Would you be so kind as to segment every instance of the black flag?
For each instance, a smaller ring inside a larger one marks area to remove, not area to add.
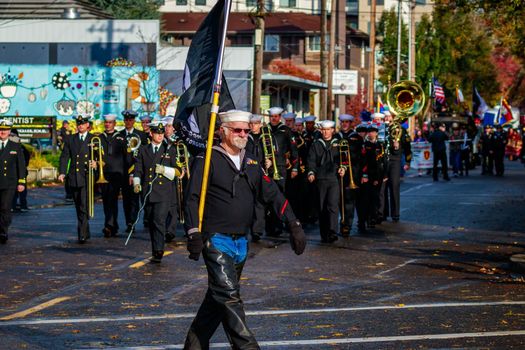
[[[183,81],[183,93],[178,101],[175,119],[180,125],[179,133],[188,146],[189,150],[194,154],[205,150],[212,100],[214,79],[222,37],[222,33],[226,26],[224,22],[225,0],[219,0],[206,17],[193,37],[186,60]],[[219,111],[235,109],[226,81],[223,74],[222,79],[222,85],[219,102]]]

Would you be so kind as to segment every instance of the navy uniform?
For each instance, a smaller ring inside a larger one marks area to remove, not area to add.
[[[79,243],[85,243],[90,237],[88,210],[88,176],[90,156],[90,146],[93,136],[87,130],[83,133],[79,132],[66,138],[60,158],[59,172],[60,176],[66,180],[72,194],[76,210],[77,218],[77,233]],[[76,119],[77,127],[85,125],[89,123],[89,117],[78,116]]]
[[[306,189],[305,193],[306,197],[305,206],[305,221],[313,224],[317,221],[319,214],[317,210],[318,196],[318,192],[315,184],[308,182],[305,178],[305,187]],[[308,156],[311,147],[314,142],[321,137],[319,130],[315,129],[315,122],[318,117],[312,115],[304,117],[305,125],[305,129],[302,134],[302,138],[304,141],[304,147],[303,151],[306,155],[305,160],[305,167],[308,168]]]
[[[160,262],[164,253],[164,249],[166,229],[166,220],[170,207],[173,195],[175,197],[173,182],[175,176],[179,176],[180,172],[176,167],[176,153],[173,147],[168,148],[167,144],[163,142],[156,144],[152,142],[148,145],[142,145],[139,150],[136,160],[133,176],[134,193],[141,193],[145,201],[145,218],[147,218],[152,247],[152,262]],[[162,134],[165,132],[163,122],[157,122],[150,124],[151,133]]]
[[[406,130],[401,126],[401,134],[399,140],[394,140],[390,132],[388,132],[386,141],[388,165],[386,171],[386,178],[389,178],[382,186],[384,189],[384,195],[379,199],[383,199],[384,203],[381,207],[378,216],[378,221],[385,220],[389,216],[392,218],[393,222],[398,222],[400,217],[400,185],[401,163],[404,154],[406,164],[409,168],[412,159],[411,142],[410,136]]]
[[[355,172],[353,173],[354,181],[359,188],[356,191],[355,209],[357,213],[358,221],[357,225],[359,233],[366,233],[366,223],[368,214],[368,196],[367,187],[363,182],[363,171],[366,164],[366,153],[364,150],[364,142],[367,134],[368,128],[367,124],[362,123],[356,127],[355,132],[350,135],[350,150],[352,162],[352,167]]]
[[[197,156],[194,162],[188,190],[187,205],[185,209],[189,251],[191,259],[198,260],[201,252],[208,272],[208,290],[186,337],[184,349],[208,349],[210,340],[221,322],[233,349],[259,349],[256,339],[246,324],[244,308],[240,293],[241,274],[248,254],[248,243],[246,236],[253,225],[254,205],[258,199],[271,204],[274,210],[283,218],[290,223],[292,247],[297,255],[304,251],[306,240],[302,229],[286,200],[274,182],[263,171],[259,163],[231,141],[231,134],[226,135],[228,125],[224,125],[222,143],[212,148],[209,179],[202,223],[202,235],[199,231],[199,206],[204,164],[204,155]],[[220,113],[221,123],[234,123],[248,127],[251,113],[239,111]],[[239,137],[245,139],[248,135],[238,132]],[[227,148],[233,153],[228,153]]]
[[[507,133],[503,129],[502,125],[497,125],[494,134],[493,140],[494,158],[494,163],[496,176],[503,176],[504,172],[504,162],[505,152],[508,141]]]
[[[26,183],[27,170],[25,164],[24,156],[22,146],[18,143],[8,140],[12,126],[12,122],[2,119],[0,122],[0,162],[1,166],[0,175],[0,243],[5,244],[8,239],[8,229],[11,223],[12,217],[11,209],[12,201],[16,191],[21,192],[24,190]]]
[[[178,220],[182,220],[184,219],[179,217],[179,206],[181,206],[183,202],[183,198],[180,198],[181,202],[179,204],[178,191],[181,187],[181,194],[184,194],[185,183],[184,179],[177,178],[172,182],[173,190],[173,195],[170,201],[170,206],[166,220],[166,229],[165,242],[169,243],[175,239]],[[177,142],[183,142],[173,133],[168,133],[169,128],[173,128],[174,117],[166,117],[161,120],[165,127],[165,135],[164,142],[168,148],[172,147],[177,155]]]
[[[368,227],[374,228],[378,216],[380,189],[385,177],[386,166],[386,149],[384,143],[378,140],[376,135],[375,139],[370,134],[375,132],[377,135],[378,129],[375,125],[369,125],[367,138],[365,139],[363,149],[364,163],[362,179],[363,187],[366,192],[367,200],[367,211],[366,209]]]
[[[122,192],[124,213],[127,227],[126,232],[129,233],[137,218],[138,212],[140,205],[140,195],[134,193],[132,184],[130,182],[130,177],[132,176],[135,162],[135,156],[128,147],[128,155],[126,158],[127,162],[126,167],[129,177],[123,177]],[[126,140],[126,143],[131,136],[137,136],[141,141],[141,145],[145,145],[148,144],[148,135],[144,132],[131,127],[132,128],[120,130],[119,134]],[[125,122],[134,123],[138,113],[132,110],[124,110],[122,113]]]
[[[321,137],[312,144],[308,157],[308,178],[314,175],[319,196],[318,208],[319,212],[320,230],[321,240],[326,243],[331,243],[337,240],[339,208],[340,192],[340,188],[338,171],[340,167],[339,146],[339,140],[333,137],[329,140],[325,140]],[[333,128],[336,124],[332,121],[324,120],[321,124],[322,128]]]
[[[104,223],[103,233],[105,237],[116,236],[119,230],[118,221],[118,198],[124,182],[124,180],[128,180],[127,167],[128,161],[127,144],[126,139],[118,132],[113,129],[110,133],[107,128],[99,136],[103,150],[103,170],[104,176],[108,183],[101,185],[104,213],[105,218]],[[114,123],[117,115],[109,114],[104,116],[106,122]]]

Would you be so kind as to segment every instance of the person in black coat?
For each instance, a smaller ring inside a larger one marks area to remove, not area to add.
[[[152,262],[159,263],[164,255],[164,249],[166,229],[166,221],[172,201],[172,197],[175,196],[173,182],[176,176],[181,176],[180,170],[177,166],[176,161],[176,152],[174,147],[170,147],[164,142],[164,135],[165,131],[163,122],[155,122],[149,124],[150,128],[151,143],[140,147],[136,160],[133,176],[134,193],[138,194],[141,193],[145,202],[145,213],[144,215],[147,220],[152,246]]]
[[[3,171],[0,171],[0,243],[5,244],[8,239],[8,229],[11,223],[12,218],[11,207],[15,191],[20,192],[24,191],[26,184],[26,180],[27,172],[21,144],[9,140],[9,138],[12,126],[12,122],[5,119],[0,119],[0,164],[2,164]]]
[[[438,129],[431,133],[428,140],[431,144],[433,155],[433,180],[438,182],[438,163],[441,163],[441,170],[443,175],[443,179],[447,181],[451,181],[448,175],[448,162],[446,154],[446,142],[449,138],[446,132],[445,133],[446,128],[445,124],[441,124]]]
[[[494,134],[493,138],[494,160],[494,164],[495,168],[496,176],[503,176],[504,172],[504,164],[505,152],[508,141],[508,137],[502,126],[503,125],[497,125]]]
[[[484,133],[481,135],[479,143],[481,147],[482,163],[482,175],[493,175],[494,163],[494,133],[491,125],[486,125],[484,128]]]
[[[12,208],[14,212],[18,210],[22,212],[28,212],[27,195],[27,185],[22,192],[15,191],[13,199]],[[30,153],[26,147],[20,142],[20,138],[17,130],[13,128],[10,133],[9,140],[14,142],[20,144],[23,153],[26,169],[27,174],[27,168],[29,164],[30,158]],[[18,198],[20,202],[18,208],[17,206]]]
[[[82,244],[86,242],[90,237],[88,209],[88,172],[90,166],[96,169],[96,164],[95,160],[90,160],[90,146],[93,135],[88,133],[89,126],[89,118],[79,115],[76,119],[78,133],[67,138],[60,156],[59,177],[59,181],[63,182],[67,179],[73,198],[75,205],[78,223],[77,228],[78,241]]]
[[[127,151],[127,143],[123,135],[115,130],[116,120],[116,115],[112,114],[108,114],[104,116],[104,132],[99,135],[103,151],[103,170],[104,176],[108,183],[101,185],[104,213],[104,227],[102,231],[105,237],[113,237],[117,235],[119,229],[118,220],[118,198],[124,181],[128,176],[126,167],[129,161]]]

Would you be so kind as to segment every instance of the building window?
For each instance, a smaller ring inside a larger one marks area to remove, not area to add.
[[[308,51],[310,51],[316,52],[320,51],[321,45],[320,39],[320,35],[314,35],[312,36],[308,36],[308,47],[307,45]]]
[[[246,7],[255,7],[257,3],[257,1],[255,0],[246,0]]]
[[[206,0],[195,0],[195,5],[200,6],[205,6],[206,4]]]
[[[281,8],[295,8],[296,6],[296,0],[279,0],[279,4]]]
[[[265,0],[264,3],[265,8],[267,12],[272,12],[273,10],[273,0]]]
[[[428,2],[425,0],[417,0],[415,1],[417,5],[424,5]]]
[[[376,0],[376,6],[384,6],[384,0]],[[371,3],[371,0],[368,0],[368,4],[370,7]]]
[[[348,14],[358,14],[358,0],[346,0],[346,10]]]
[[[181,6],[183,6],[187,5],[187,0],[176,0],[176,5]]]
[[[265,35],[265,38],[264,51],[271,52],[279,52],[280,47],[280,39],[278,35]]]

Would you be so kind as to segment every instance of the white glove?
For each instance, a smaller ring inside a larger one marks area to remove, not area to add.
[[[163,166],[165,165],[157,164],[156,163],[155,172],[157,174],[164,174],[165,167]]]
[[[156,164],[155,173],[160,174],[167,178],[167,179],[172,180],[175,178],[176,174],[176,169],[172,167],[165,166],[160,164]]]

